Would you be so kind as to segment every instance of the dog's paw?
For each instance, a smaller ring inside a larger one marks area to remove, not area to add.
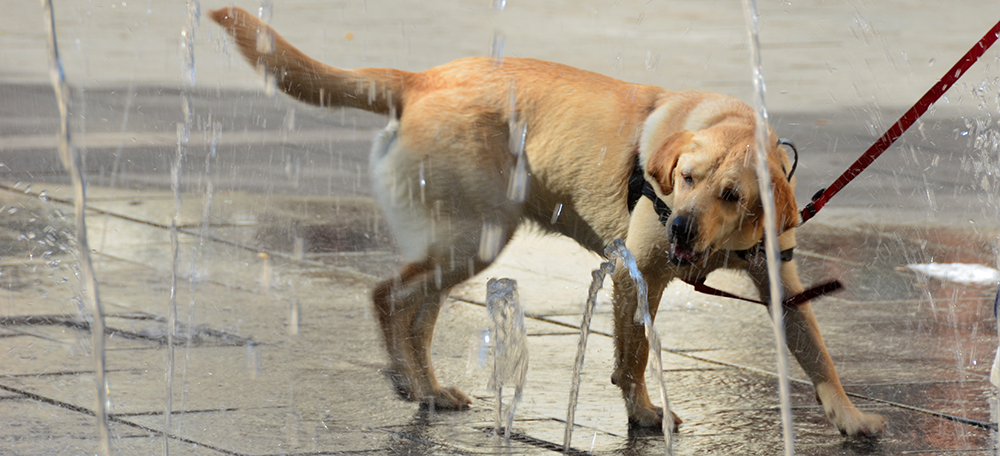
[[[828,418],[845,437],[863,437],[872,438],[879,437],[885,430],[887,424],[886,419],[879,415],[864,413],[857,409],[850,401],[839,385],[820,384],[816,385],[816,396],[819,402],[823,407]]]
[[[881,436],[885,430],[887,423],[886,419],[880,415],[863,413],[855,409],[853,414],[849,417],[839,417],[833,416],[831,419],[840,431],[842,435],[853,438],[858,437],[869,438],[873,438]]]
[[[630,429],[644,429],[652,431],[662,430],[664,415],[662,407],[650,407],[636,410],[631,413],[628,420]],[[677,432],[679,427],[682,422],[681,418],[671,411],[670,418],[672,421],[672,432]]]
[[[438,388],[430,392],[422,401],[422,405],[429,408],[432,407],[436,410],[463,410],[468,409],[472,402],[470,398],[455,387],[448,387],[446,388]]]
[[[409,377],[403,373],[403,370],[395,367],[388,367],[383,369],[382,373],[390,382],[395,392],[400,399],[408,401],[416,401],[418,398]]]

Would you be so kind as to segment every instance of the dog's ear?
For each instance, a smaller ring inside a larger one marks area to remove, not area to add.
[[[793,190],[791,185],[786,179],[784,175],[772,173],[772,185],[777,216],[777,222],[780,233],[795,227],[797,227],[799,219],[799,214]]]
[[[672,134],[664,141],[660,148],[653,153],[649,155],[644,166],[647,174],[659,185],[661,192],[665,195],[672,193],[674,184],[673,179],[673,172],[680,156],[686,149],[694,134],[690,131],[680,131]]]

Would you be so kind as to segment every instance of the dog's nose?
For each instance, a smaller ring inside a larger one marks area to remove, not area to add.
[[[684,216],[677,216],[670,225],[669,230],[671,242],[687,247],[690,247],[694,242],[698,231],[694,220]]]

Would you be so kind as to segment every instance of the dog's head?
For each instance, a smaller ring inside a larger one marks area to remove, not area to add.
[[[675,132],[645,159],[646,178],[661,195],[672,202],[672,213],[666,224],[670,248],[669,255],[672,262],[682,265],[698,263],[714,251],[750,249],[763,238],[763,211],[757,176],[754,128],[746,122],[721,122],[703,130]],[[792,228],[798,223],[798,213],[794,195],[794,180],[789,180],[785,171],[790,165],[787,154],[772,133],[767,153],[770,183],[777,208],[779,232]]]

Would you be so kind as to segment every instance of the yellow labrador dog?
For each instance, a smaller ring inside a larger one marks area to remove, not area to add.
[[[599,254],[617,238],[625,239],[648,283],[650,310],[655,313],[664,287],[675,278],[698,279],[718,268],[746,268],[763,296],[768,294],[767,275],[753,251],[763,237],[761,205],[754,165],[754,112],[737,99],[707,92],[671,92],[657,87],[632,84],[564,65],[530,59],[504,58],[501,65],[489,58],[466,58],[418,73],[389,69],[344,70],[327,66],[303,54],[252,15],[236,7],[213,11],[210,16],[227,30],[248,62],[273,75],[279,88],[295,99],[318,106],[347,106],[389,115],[389,125],[376,137],[371,154],[371,170],[376,191],[398,243],[410,260],[397,276],[376,286],[373,298],[390,359],[390,377],[400,396],[442,409],[466,409],[471,400],[458,389],[440,386],[432,368],[430,348],[436,317],[450,289],[488,266],[522,221],[530,221],[547,231],[566,235]],[[813,383],[828,417],[842,432],[851,435],[878,435],[886,426],[883,417],[859,412],[846,396],[822,340],[809,303],[788,310],[785,324],[788,346]],[[630,425],[660,428],[664,412],[650,403],[644,375],[649,350],[642,326],[632,322],[638,299],[624,267],[614,273],[616,367],[611,381],[622,389]],[[797,214],[787,155],[772,133],[769,180],[773,188],[780,217],[782,251],[794,247]],[[793,295],[802,291],[795,264],[787,258],[782,267],[784,294]]]

